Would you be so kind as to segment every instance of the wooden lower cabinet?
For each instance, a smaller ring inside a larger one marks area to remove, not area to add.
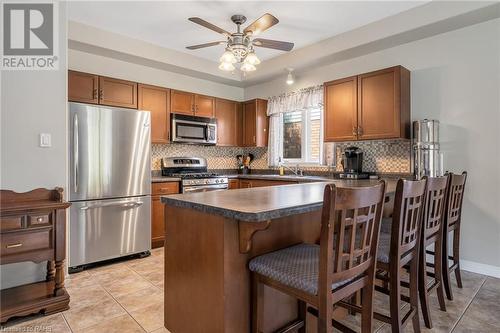
[[[240,183],[239,179],[229,179],[228,182],[228,189],[236,189],[240,188]]]
[[[165,225],[164,206],[161,202],[161,195],[175,194],[179,193],[179,182],[165,182],[163,183],[152,183],[152,195],[151,200],[152,204],[151,211],[151,234],[152,248],[163,247],[165,238]]]
[[[292,181],[272,180],[250,179],[240,179],[239,182],[239,188],[251,188],[258,187],[275,186],[293,184],[297,184],[297,182]]]

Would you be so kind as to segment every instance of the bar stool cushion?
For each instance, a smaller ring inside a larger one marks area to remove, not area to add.
[[[308,293],[313,295],[317,295],[318,289],[319,263],[320,246],[315,244],[300,244],[276,251],[256,257],[250,261],[249,266],[250,270],[259,274],[265,276],[285,285]],[[332,289],[335,289],[350,282],[353,278],[338,282],[332,284]]]
[[[391,238],[391,234],[390,233],[380,232],[378,248],[377,253],[377,260],[384,263],[389,263],[390,245]]]

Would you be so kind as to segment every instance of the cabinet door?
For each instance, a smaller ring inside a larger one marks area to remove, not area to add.
[[[238,102],[236,105],[236,125],[235,123],[236,131],[236,146],[240,147],[243,146],[243,103]]]
[[[358,76],[358,115],[359,139],[376,139],[399,138],[401,134],[400,129],[401,124],[400,93],[400,67],[394,67]]]
[[[217,120],[217,145],[222,146],[237,146],[237,103],[233,101],[226,100],[220,99],[216,99],[215,116]]]
[[[129,81],[99,76],[99,104],[113,106],[128,108],[132,108],[137,109],[137,83]]]
[[[171,112],[176,113],[192,115],[194,114],[195,96],[194,94],[187,92],[180,91],[176,90],[171,90]]]
[[[357,139],[357,76],[324,83],[324,141],[349,141]]]
[[[245,102],[243,109],[243,146],[249,147],[256,146],[256,102],[254,99],[253,101]]]
[[[96,75],[74,71],[69,70],[68,73],[68,101],[87,103],[98,104],[98,91],[99,77]]]
[[[204,117],[208,117],[212,118],[215,117],[215,98],[210,96],[199,95],[195,95],[195,115],[197,116]]]
[[[151,196],[152,207],[151,226],[151,238],[152,248],[161,247],[164,245],[165,228],[164,209],[164,204],[161,203],[161,196]]]
[[[241,180],[243,179],[239,180],[239,188],[252,188],[252,182],[249,180]]]
[[[237,179],[229,179],[228,182],[228,189],[236,189],[240,188],[239,184],[239,180]]]
[[[170,93],[169,89],[158,87],[141,84],[138,85],[138,108],[141,110],[146,110],[151,112],[151,143],[169,143],[170,111]]]
[[[267,147],[268,143],[268,128],[267,105],[267,101],[258,99],[256,102],[256,139],[255,145],[258,147]]]

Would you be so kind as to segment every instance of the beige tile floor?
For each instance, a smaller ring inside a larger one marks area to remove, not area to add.
[[[33,316],[8,322],[6,326],[1,328],[0,332],[44,332],[65,333],[69,332],[112,333],[144,332],[169,333],[163,326],[163,249],[152,250],[152,255],[146,258],[132,260],[91,269],[70,276],[66,281],[66,286],[71,298],[70,310],[50,316]],[[431,298],[432,314],[434,329],[428,330],[421,322],[422,332],[454,332],[458,333],[471,332],[500,332],[500,279],[490,278],[478,274],[463,272],[464,289],[458,289],[453,279],[455,300],[447,302],[447,312],[440,312],[435,294]],[[386,312],[388,300],[376,293],[376,309]],[[374,320],[374,331],[382,333],[390,332],[390,326]],[[360,316],[348,316],[344,322],[356,330]],[[411,323],[406,328],[406,332],[413,332]]]

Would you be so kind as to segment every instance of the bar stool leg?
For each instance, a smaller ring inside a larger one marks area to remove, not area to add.
[[[435,244],[434,263],[434,268],[435,278],[439,284],[437,288],[437,294],[441,312],[442,311],[446,311],[446,307],[444,295],[443,278],[443,274],[442,267],[443,269],[442,256],[442,239],[438,239]]]
[[[307,306],[306,302],[302,301],[303,300],[298,300],[298,315],[299,319],[303,321],[303,327],[301,327],[298,331],[298,333],[306,333],[306,329],[307,325],[306,323],[307,311]]]
[[[418,311],[418,268],[419,262],[418,258],[413,258],[410,265],[410,306],[415,309],[415,313],[412,318],[413,328],[415,333],[420,333],[420,321]],[[429,320],[430,322],[430,315]]]
[[[252,329],[252,333],[261,333],[261,327],[263,312],[263,288],[264,286],[260,283],[259,279],[256,274],[252,274]]]
[[[401,293],[400,280],[400,274],[399,270],[396,265],[393,265],[397,267],[391,267],[390,272],[389,280],[390,290],[389,296],[390,300],[390,307],[391,327],[391,332],[396,333],[402,332],[400,305],[400,297]]]
[[[450,280],[450,273],[448,257],[448,232],[443,233],[442,257],[442,270],[443,282],[446,295],[448,299],[448,300],[452,301],[453,297]]]
[[[460,258],[459,254],[460,242],[460,230],[461,229],[457,228],[454,230],[453,249],[453,261],[456,266],[455,270],[454,270],[457,282],[458,289],[459,288],[463,288],[461,274],[459,259]]]
[[[362,288],[362,302],[361,331],[363,333],[371,333],[372,329],[373,307],[373,296],[374,290],[373,284],[369,284],[369,285]],[[372,280],[373,282],[373,277]]]
[[[426,327],[430,329],[432,328],[432,323],[429,305],[428,295],[427,288],[427,279],[426,256],[426,250],[425,246],[422,246],[422,250],[419,255],[418,284],[418,291],[424,322]],[[410,271],[410,280],[412,276]]]

